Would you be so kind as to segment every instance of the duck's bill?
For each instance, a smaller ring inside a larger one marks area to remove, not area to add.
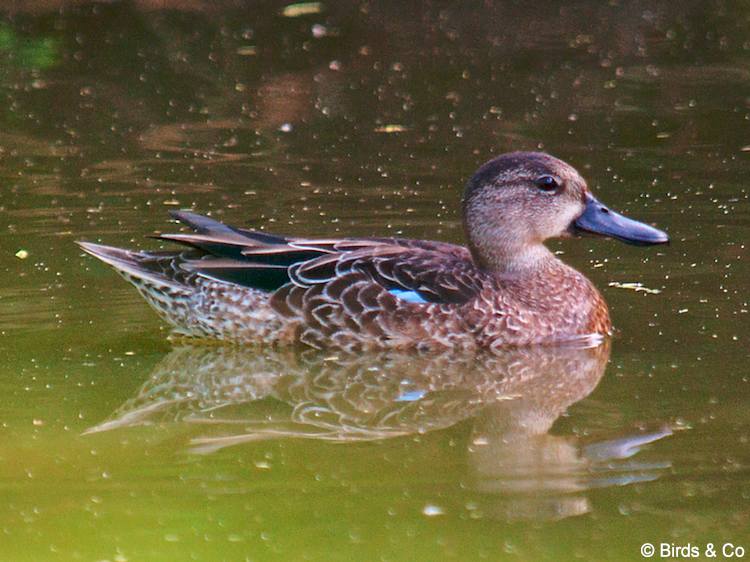
[[[576,233],[590,234],[613,238],[629,244],[638,245],[646,245],[665,244],[669,242],[669,237],[665,232],[638,221],[633,220],[611,210],[601,203],[591,194],[586,195],[586,206],[582,215],[574,221],[573,225]]]

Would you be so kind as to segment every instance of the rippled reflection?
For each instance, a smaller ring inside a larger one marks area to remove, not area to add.
[[[194,346],[177,347],[159,363],[138,394],[120,407],[109,420],[87,430],[91,433],[160,422],[179,422],[199,428],[198,437],[191,438],[191,452],[207,454],[226,447],[264,439],[303,438],[347,443],[394,438],[445,429],[465,420],[473,425],[466,455],[470,482],[477,492],[497,497],[491,504],[499,517],[564,517],[588,512],[592,508],[582,491],[594,487],[627,484],[655,479],[669,463],[641,464],[630,459],[642,446],[672,433],[668,428],[625,436],[613,440],[585,443],[577,437],[549,434],[554,421],[570,406],[590,394],[604,375],[610,351],[609,342],[593,347],[541,347],[510,350],[501,355],[419,355],[389,352],[355,355]]]

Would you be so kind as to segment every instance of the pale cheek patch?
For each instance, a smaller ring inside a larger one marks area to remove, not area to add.
[[[561,200],[554,205],[554,209],[546,209],[551,212],[538,213],[535,220],[537,231],[543,239],[552,238],[561,236],[567,232],[571,224],[580,214],[584,210],[581,206],[572,201],[565,201]]]

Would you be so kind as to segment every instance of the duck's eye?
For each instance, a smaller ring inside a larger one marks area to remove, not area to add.
[[[545,175],[540,177],[536,180],[536,184],[538,188],[544,191],[553,191],[559,188],[560,184],[557,179],[549,175]]]

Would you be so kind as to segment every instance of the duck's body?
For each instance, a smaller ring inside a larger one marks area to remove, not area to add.
[[[595,288],[584,276],[552,256],[542,267],[523,275],[494,275],[475,266],[469,251],[458,245],[398,239],[360,239],[325,241],[273,238],[264,234],[259,242],[250,232],[240,248],[230,244],[213,253],[195,251],[163,253],[135,252],[85,243],[84,249],[116,268],[179,333],[240,343],[300,341],[315,347],[369,348],[380,347],[456,347],[468,349],[568,340],[579,336],[609,333],[611,327],[607,306]],[[182,221],[210,228],[209,219],[175,212]],[[244,260],[228,260],[218,252],[250,251]],[[273,267],[270,263],[293,263],[288,269]],[[280,285],[272,290],[253,287],[275,283]],[[289,277],[275,282],[283,273]],[[306,261],[295,261],[303,254]]]
[[[664,233],[610,212],[591,196],[575,170],[551,156],[537,153],[515,153],[499,157],[482,167],[468,183],[464,206],[469,248],[447,243],[389,238],[316,240],[283,237],[229,227],[205,217],[181,211],[173,215],[196,233],[161,236],[191,247],[183,252],[136,252],[82,242],[82,248],[116,268],[180,334],[239,343],[304,343],[315,347],[362,348],[453,348],[472,349],[555,342],[611,333],[611,324],[605,300],[587,278],[555,257],[542,243],[547,237],[564,235],[574,223],[580,228],[638,243],[665,243]],[[544,177],[541,199],[527,189]],[[597,221],[603,221],[610,230],[603,233]],[[550,190],[549,177],[558,184]]]

